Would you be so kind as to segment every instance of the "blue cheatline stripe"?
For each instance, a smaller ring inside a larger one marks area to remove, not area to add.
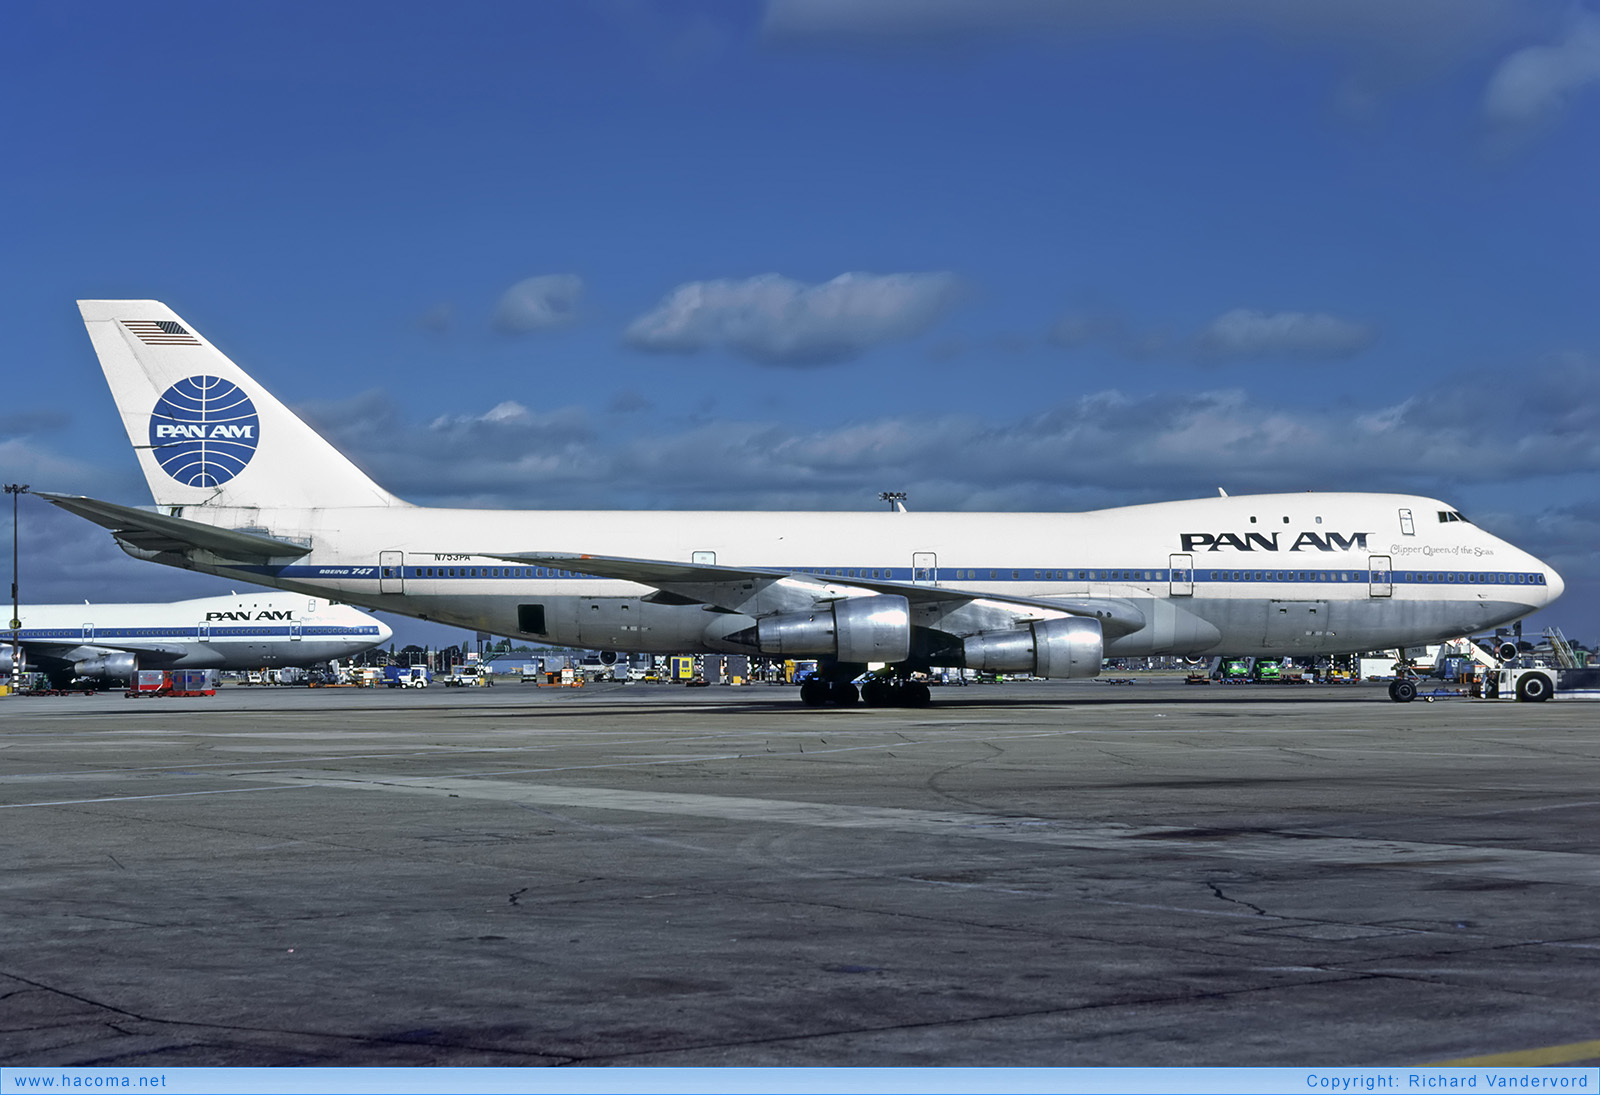
[[[198,641],[201,633],[197,627],[181,628],[92,627],[88,629],[79,628],[21,629],[20,641],[76,640],[82,642],[102,642],[110,640],[171,639]],[[215,626],[206,629],[209,639],[270,638],[292,636],[294,629],[287,625],[269,627]],[[333,625],[304,625],[299,632],[302,637],[369,637],[379,634],[377,625],[349,627]],[[0,646],[12,635],[9,629],[0,629]]]
[[[1366,567],[1346,565],[1340,568],[1288,569],[1195,567],[1192,571],[1137,567],[1091,568],[939,567],[930,571],[908,568],[849,566],[825,567],[770,567],[774,572],[806,574],[824,578],[911,582],[936,580],[942,583],[1069,582],[1166,583],[1172,581],[1206,583],[1258,583],[1312,585],[1386,582],[1396,585],[1546,585],[1544,574],[1536,572],[1508,572],[1411,570],[1369,571]],[[535,581],[597,580],[597,576],[551,567],[407,566],[383,576],[376,567],[298,565],[281,567],[251,566],[234,569],[286,577],[377,579],[384,578],[436,582],[469,581]]]

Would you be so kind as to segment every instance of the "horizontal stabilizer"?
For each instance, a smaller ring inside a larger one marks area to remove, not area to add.
[[[130,546],[148,551],[181,551],[198,548],[224,558],[258,560],[304,556],[312,550],[307,546],[277,539],[262,532],[228,529],[85,497],[37,492],[40,498],[112,531],[117,538]]]

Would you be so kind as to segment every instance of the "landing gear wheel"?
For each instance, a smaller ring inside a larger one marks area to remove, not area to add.
[[[1389,696],[1394,702],[1405,703],[1413,701],[1417,695],[1417,688],[1415,682],[1402,678],[1391,683],[1389,687]]]
[[[802,703],[811,707],[817,707],[822,705],[828,700],[829,690],[826,682],[815,680],[807,680],[801,684],[800,695]]]
[[[853,706],[859,702],[859,693],[857,688],[853,683],[846,681],[834,682],[830,685],[829,698],[832,702],[840,706]]]
[[[1521,677],[1517,685],[1517,695],[1519,700],[1526,702],[1543,702],[1549,699],[1553,692],[1553,685],[1549,677],[1541,673],[1530,673]]]
[[[904,706],[919,708],[928,706],[931,701],[931,694],[928,686],[921,682],[913,681],[905,684],[901,692],[901,702]]]
[[[870,679],[861,686],[860,693],[862,702],[868,707],[880,707],[890,705],[893,701],[893,687],[888,683],[879,679]]]

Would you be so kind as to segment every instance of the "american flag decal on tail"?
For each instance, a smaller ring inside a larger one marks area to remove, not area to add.
[[[123,320],[121,324],[142,342],[148,345],[201,345],[200,341],[180,324],[172,321],[155,321]]]

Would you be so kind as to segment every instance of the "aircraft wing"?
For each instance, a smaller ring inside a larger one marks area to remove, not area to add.
[[[178,644],[155,641],[120,641],[112,643],[97,639],[86,643],[81,638],[65,639],[49,639],[29,638],[21,644],[31,654],[40,658],[63,662],[77,661],[90,657],[118,653],[131,653],[160,660],[173,660],[188,653],[188,648]]]
[[[309,547],[269,536],[259,531],[224,528],[85,497],[36,492],[38,496],[53,504],[110,530],[120,542],[147,551],[180,551],[197,548],[209,551],[223,558],[262,560],[273,558],[300,557],[311,552]]]
[[[1031,598],[967,590],[955,587],[776,570],[580,554],[483,552],[477,554],[527,565],[553,567],[656,587],[669,603],[702,603],[719,610],[757,614],[779,611],[803,611],[817,604],[871,594],[892,594],[904,597],[913,605],[980,603],[1013,609],[1022,618],[1064,615],[1098,618],[1109,635],[1124,634],[1144,627],[1144,615],[1129,601],[1119,598]]]

